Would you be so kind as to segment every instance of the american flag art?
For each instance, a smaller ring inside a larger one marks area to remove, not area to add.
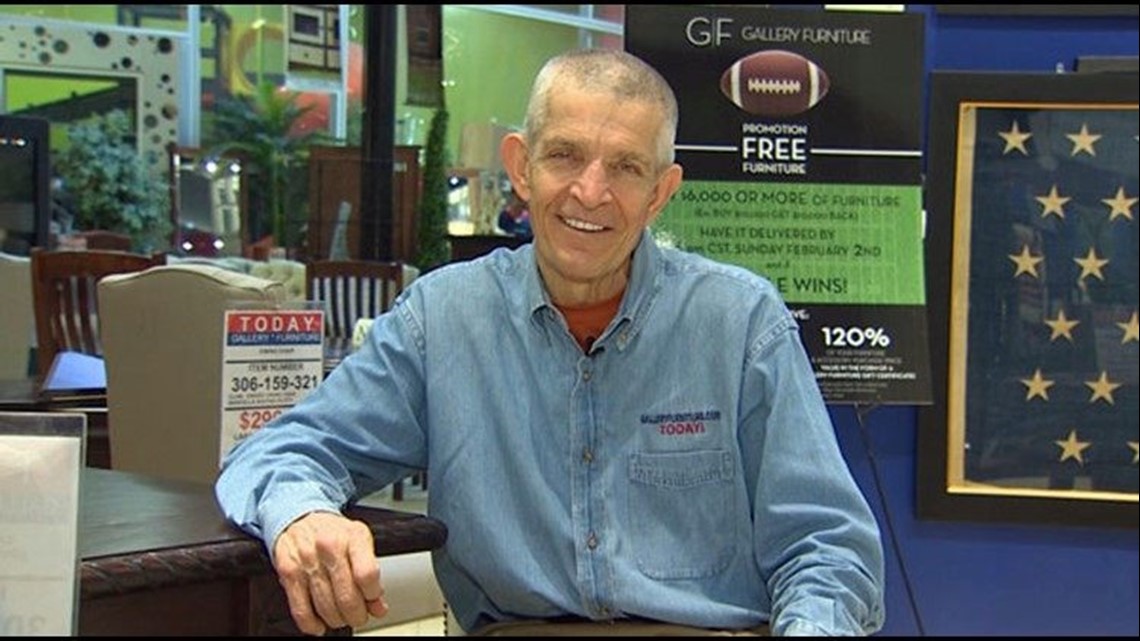
[[[959,473],[963,484],[1059,492],[1102,493],[1106,499],[1138,490],[1138,270],[1138,112],[1135,104],[976,102],[959,104],[959,156],[956,179],[955,248],[965,241],[968,249],[954,256],[954,291],[962,293],[955,304],[966,325],[957,342],[966,361],[959,370],[964,399]]]

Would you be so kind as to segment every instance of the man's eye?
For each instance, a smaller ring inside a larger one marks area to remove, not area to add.
[[[638,177],[642,176],[644,172],[639,164],[632,162],[620,162],[617,167],[619,172],[624,175]]]

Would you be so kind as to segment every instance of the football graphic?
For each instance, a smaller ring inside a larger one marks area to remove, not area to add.
[[[720,90],[736,106],[752,114],[767,116],[789,116],[803,113],[818,104],[829,91],[829,79],[825,71],[812,61],[796,53],[782,50],[767,50],[753,53],[738,60],[725,70],[720,79]]]

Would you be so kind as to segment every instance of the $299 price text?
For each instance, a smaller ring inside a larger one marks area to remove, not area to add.
[[[273,409],[245,410],[240,412],[238,419],[238,426],[240,430],[245,431],[256,430],[262,427],[282,413],[284,409],[278,408]]]

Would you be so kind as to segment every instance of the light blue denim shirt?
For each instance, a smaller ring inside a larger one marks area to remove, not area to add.
[[[465,630],[496,620],[574,615],[594,619],[638,617],[702,627],[747,628],[770,621],[773,634],[865,634],[882,627],[883,558],[877,523],[845,464],[794,320],[769,281],[745,270],[656,245],[647,231],[636,250],[630,282],[617,315],[585,355],[542,286],[531,245],[440,268],[412,282],[391,311],[377,319],[365,344],[300,403],[230,451],[216,491],[224,513],[242,528],[272,543],[288,523],[310,510],[335,510],[417,468],[427,468],[430,481],[429,513],[449,526],[447,545],[434,553],[435,572],[448,603]]]

